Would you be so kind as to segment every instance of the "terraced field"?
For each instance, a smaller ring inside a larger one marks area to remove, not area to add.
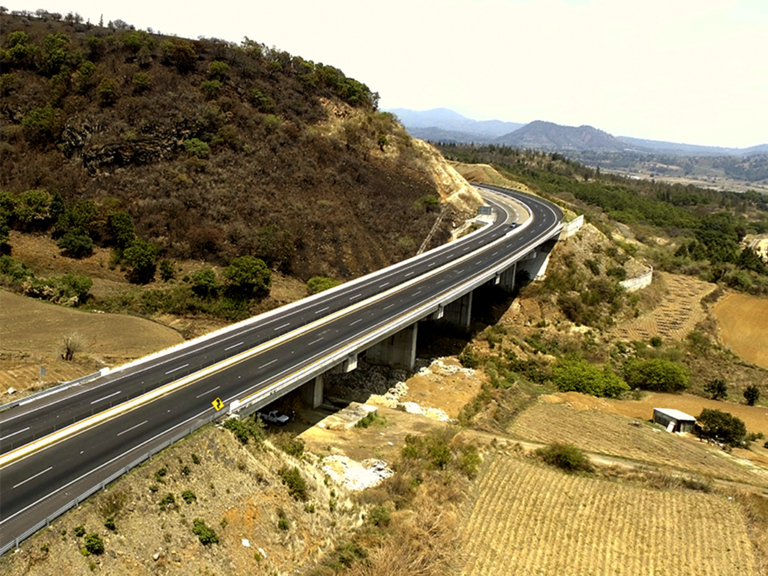
[[[758,576],[755,558],[738,505],[722,496],[679,490],[660,491],[629,484],[568,475],[540,465],[500,455],[492,461],[479,482],[477,498],[462,524],[465,564],[461,574],[468,576],[502,575],[513,574],[517,576],[562,574],[571,576],[628,575],[683,576]]]

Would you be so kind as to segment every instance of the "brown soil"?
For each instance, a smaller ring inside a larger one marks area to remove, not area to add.
[[[655,490],[640,486],[567,474],[513,457],[500,455],[492,459],[477,484],[477,500],[459,525],[465,543],[462,575],[517,574],[521,575],[560,574],[579,575],[608,574],[632,575],[641,574],[707,574],[713,576],[760,574],[739,508],[723,496],[678,490]]]
[[[454,372],[434,370],[417,373],[406,381],[408,388],[407,395],[401,399],[405,402],[414,402],[425,408],[436,408],[442,410],[451,418],[457,418],[463,407],[475,397],[480,391],[485,377],[479,372],[469,375],[462,371]],[[460,368],[461,364],[456,358],[446,357],[441,360],[444,365]]]
[[[706,313],[700,303],[702,298],[716,289],[716,285],[699,280],[692,277],[671,274],[655,271],[653,275],[659,275],[667,285],[667,289],[662,301],[651,313],[645,314],[634,320],[623,324],[612,331],[612,335],[618,338],[626,340],[647,340],[656,335],[677,340],[682,340],[694,329],[697,323],[705,319]]]
[[[87,374],[104,366],[114,366],[182,342],[182,336],[175,330],[152,321],[124,315],[90,313],[58,306],[0,290],[0,352],[3,360],[0,372],[0,389],[13,388],[22,391],[38,384],[39,366],[45,366],[47,370],[46,383],[65,381]],[[60,358],[62,336],[75,332],[81,334],[87,343],[83,353],[75,356],[74,362],[65,362]]]
[[[697,416],[702,408],[696,404],[709,401],[689,396],[690,402],[674,403],[675,395],[658,395],[640,402],[606,400],[573,393],[560,393],[544,397],[536,404],[521,414],[509,429],[510,433],[516,437],[536,442],[546,443],[568,441],[589,452],[621,457],[675,471],[684,470],[721,479],[768,487],[768,451],[755,444],[753,451],[737,450],[731,456],[717,446],[704,444],[694,437],[673,435],[645,424],[651,419],[653,406],[675,408]],[[765,428],[764,408],[755,408],[750,423],[754,424],[758,418],[763,418],[762,428]],[[633,420],[641,425],[632,426]],[[722,402],[718,408],[725,409]]]
[[[768,299],[762,299],[742,294],[732,293],[723,298],[712,308],[712,312],[717,320],[720,328],[720,336],[723,343],[744,359],[768,369]]]

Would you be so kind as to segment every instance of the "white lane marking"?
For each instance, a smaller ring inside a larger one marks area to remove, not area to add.
[[[190,365],[188,363],[181,366],[175,368],[165,373],[166,375],[187,367]]]
[[[274,327],[274,331],[277,331],[290,325],[290,321],[289,323],[284,324],[275,328]]]
[[[390,284],[389,282],[385,282],[384,284],[379,285],[379,288],[382,288]]]
[[[310,346],[319,342],[324,339],[321,337],[307,344],[307,346]]]
[[[329,307],[325,307],[315,312],[315,315],[319,314],[325,311],[329,310]]]
[[[410,272],[406,274],[405,273],[405,277],[407,277],[411,276],[415,274],[415,272],[411,271],[413,272]]]
[[[456,274],[460,274],[463,273],[464,269],[460,269],[462,270],[458,270],[457,269]]]
[[[353,300],[361,296],[363,294],[359,293],[350,297],[349,300]]]
[[[384,310],[386,310],[393,307],[394,305],[394,303],[393,303],[389,305],[384,308]]]
[[[242,345],[244,343],[242,340],[241,342],[234,344],[226,348],[225,347],[225,351],[227,351],[238,346]]]
[[[496,251],[498,252],[495,252],[490,256],[494,256],[498,254],[500,252]]]
[[[122,391],[118,391],[116,392],[91,402],[90,404],[92,405],[112,397],[120,394],[121,392]]]
[[[136,425],[117,434],[117,436],[121,436],[121,435],[131,431],[141,426],[142,426],[148,422],[147,420],[144,421]]]
[[[428,267],[431,267],[437,265],[435,264],[437,263],[433,262],[429,264]]]
[[[30,481],[51,470],[52,466],[42,471],[13,486],[13,490],[14,489]]]
[[[30,426],[26,428],[22,429],[7,435],[3,437],[0,437],[0,441],[6,440],[6,439],[26,431],[30,429]]]
[[[415,296],[416,296],[422,292],[421,290],[420,290],[416,292],[412,295]]]
[[[195,397],[198,399],[219,389],[220,387],[221,386],[217,386]]]
[[[262,369],[276,362],[277,362],[278,359],[273,359],[273,360],[261,366],[259,366],[259,369]]]
[[[174,426],[169,429],[158,434],[123,453],[87,472],[77,478],[45,495],[12,515],[0,520],[0,525],[4,524],[17,516],[38,505],[48,498],[58,493],[81,480],[91,474],[113,463],[131,452],[139,449],[160,437],[164,434],[178,428],[181,428],[188,423],[193,421],[212,409],[207,407],[207,409]]]
[[[438,285],[444,282],[444,280],[440,280],[436,282],[436,285]]]
[[[350,326],[352,326],[362,321],[363,319],[361,318],[357,320],[351,323],[350,322]]]

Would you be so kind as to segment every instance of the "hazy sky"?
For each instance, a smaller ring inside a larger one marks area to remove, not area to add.
[[[230,0],[201,3],[169,1],[37,0],[36,4],[5,0],[2,4],[11,10],[44,8],[50,11],[77,12],[93,22],[121,19],[139,28],[191,38],[206,36],[240,42],[245,36],[314,61],[332,64],[381,94],[381,108],[402,107],[421,110],[445,106],[472,118],[527,122],[539,119],[570,125],[590,124],[613,134],[699,144],[744,147],[768,142],[768,0],[392,0],[373,2],[362,0],[284,0],[237,2]]]

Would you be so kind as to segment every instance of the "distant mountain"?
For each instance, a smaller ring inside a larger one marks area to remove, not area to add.
[[[638,147],[656,153],[677,156],[744,156],[768,152],[768,144],[759,145],[748,148],[740,148],[718,147],[707,146],[642,139],[622,136],[619,136],[618,139],[630,145]]]
[[[635,138],[623,136],[617,137],[591,126],[564,126],[540,120],[525,124],[496,120],[476,121],[444,107],[425,111],[418,111],[402,108],[394,108],[387,111],[394,113],[412,136],[425,140],[448,143],[500,144],[513,147],[566,152],[658,154],[670,156],[692,157],[697,156],[748,156],[768,153],[768,143],[746,148],[714,147]]]
[[[604,131],[586,125],[577,127],[563,126],[549,122],[537,120],[511,133],[496,139],[495,143],[520,148],[526,148],[542,150],[571,151],[620,152],[633,152],[640,151],[638,146],[623,141]]]
[[[387,111],[394,113],[409,133],[418,138],[436,141],[489,143],[499,137],[521,128],[525,124],[495,120],[479,121],[468,118],[448,109],[440,108],[424,111],[417,111],[401,108],[395,108]]]

